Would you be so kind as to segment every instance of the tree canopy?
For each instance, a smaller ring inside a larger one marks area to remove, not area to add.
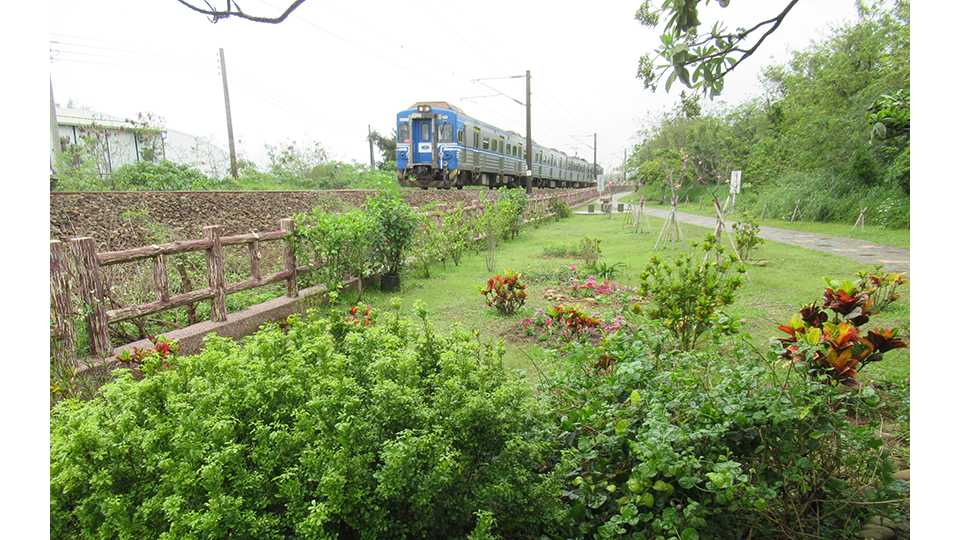
[[[651,187],[663,182],[655,172],[668,150],[685,153],[692,160],[685,179],[687,186],[702,185],[704,190],[729,179],[731,170],[742,170],[746,189],[740,200],[753,199],[783,211],[793,211],[799,198],[810,208],[804,217],[815,220],[854,219],[864,206],[887,214],[886,222],[892,226],[909,223],[910,153],[910,22],[908,0],[859,5],[859,21],[833,29],[828,37],[792,54],[788,61],[765,68],[761,79],[764,95],[735,106],[712,103],[703,107],[695,100],[704,94],[689,96],[683,91],[675,109],[651,116],[638,136],[639,142],[627,163],[640,173],[639,180]]]
[[[644,81],[645,88],[655,90],[661,78],[666,75],[665,88],[668,92],[674,82],[678,80],[688,88],[699,89],[711,98],[721,93],[723,89],[723,79],[744,60],[756,52],[768,36],[774,33],[799,0],[789,0],[779,14],[770,19],[758,22],[749,28],[739,27],[731,31],[721,22],[716,23],[708,31],[701,31],[698,8],[702,1],[705,7],[711,0],[666,0],[660,8],[652,8],[652,0],[645,0],[636,14],[636,19],[644,26],[656,28],[665,17],[666,21],[661,38],[661,46],[654,52],[667,63],[655,66],[651,54],[644,55],[639,62],[637,75]],[[727,7],[731,0],[716,0],[721,7]]]

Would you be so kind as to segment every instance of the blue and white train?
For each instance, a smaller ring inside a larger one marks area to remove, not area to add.
[[[500,187],[526,187],[526,138],[512,131],[503,130],[468,116],[455,106],[444,102],[419,102],[397,115],[397,172],[399,185],[405,187],[461,189],[465,186],[484,186],[494,189]],[[540,188],[580,188],[596,186],[596,179],[603,173],[602,168],[577,157],[571,157],[560,151],[533,144],[532,153],[532,186]]]

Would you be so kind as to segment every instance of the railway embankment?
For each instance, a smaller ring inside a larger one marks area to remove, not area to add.
[[[133,248],[165,241],[201,238],[203,226],[222,225],[224,235],[230,235],[277,230],[280,219],[310,212],[315,208],[334,209],[340,204],[350,207],[360,206],[376,192],[369,190],[320,191],[116,192],[50,192],[50,238],[66,241],[72,238],[87,236],[95,239],[99,251],[113,251]],[[477,199],[479,191],[404,190],[403,197],[412,206],[424,206],[438,200],[451,206],[461,202],[469,204]]]

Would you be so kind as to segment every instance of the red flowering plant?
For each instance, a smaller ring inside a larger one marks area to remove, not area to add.
[[[371,314],[371,306],[367,305],[364,312],[361,314],[359,305],[350,307],[349,313],[350,315],[344,321],[355,325],[368,326],[375,320],[375,314]]]
[[[171,369],[172,363],[179,351],[179,345],[174,341],[169,340],[162,336],[148,336],[149,340],[153,343],[153,347],[135,347],[123,350],[117,357],[118,365],[139,366],[146,374],[152,374],[159,369],[166,370]]]
[[[526,285],[522,282],[518,273],[508,270],[505,275],[498,274],[488,280],[486,288],[478,286],[478,290],[485,296],[488,307],[494,307],[503,315],[512,315],[516,310],[524,305],[527,296]]]
[[[783,346],[781,356],[787,365],[805,365],[810,371],[812,376],[825,379],[829,383],[855,388],[862,387],[862,383],[854,377],[868,364],[882,360],[883,353],[900,348],[906,348],[907,344],[899,338],[899,329],[876,329],[863,335],[860,327],[866,324],[870,316],[878,313],[871,310],[874,302],[869,293],[861,290],[854,284],[846,280],[835,281],[824,278],[828,285],[823,296],[823,308],[833,312],[833,318],[814,303],[795,314],[788,325],[782,325],[777,327],[791,336],[779,339]]]
[[[575,306],[565,306],[561,305],[552,307],[548,311],[549,314],[562,328],[560,335],[570,341],[579,341],[583,339],[588,339],[598,335],[600,326],[602,322],[596,315],[590,316],[580,311]]]

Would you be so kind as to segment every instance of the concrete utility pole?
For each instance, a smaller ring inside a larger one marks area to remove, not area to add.
[[[238,172],[233,130],[227,82],[227,78],[223,48],[219,48],[219,52],[222,76],[225,105],[226,111],[227,127],[231,165],[231,175],[235,180],[238,179]]]
[[[368,136],[370,156],[370,165],[371,169],[375,169],[374,146],[371,129],[370,125],[368,123]]]
[[[56,158],[62,151],[59,133],[58,123],[52,85],[52,78],[50,84],[50,119],[51,141],[50,172],[52,178],[56,178],[60,171],[57,169]],[[51,186],[54,184],[51,181]]]
[[[594,154],[594,179],[596,179],[597,163],[597,135],[598,134],[594,133],[594,142],[593,146]]]
[[[527,166],[527,173],[525,183],[526,191],[527,195],[532,194],[532,145],[531,96],[531,77],[530,70],[526,70],[526,134],[527,156],[526,162]]]

